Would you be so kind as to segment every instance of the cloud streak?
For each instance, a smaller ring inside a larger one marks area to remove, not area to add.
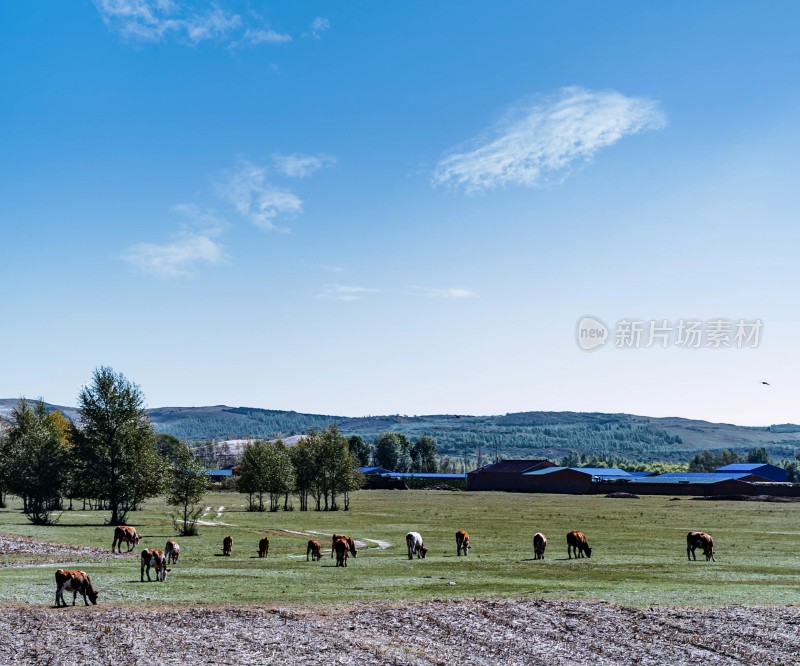
[[[536,99],[510,109],[503,119],[466,146],[454,150],[439,162],[434,171],[432,181],[434,185],[447,185],[462,188],[471,194],[509,185],[539,187],[553,179],[563,178],[573,168],[591,160],[598,151],[612,145],[626,136],[665,127],[666,119],[657,101],[645,98],[629,97],[615,91],[592,91],[578,87],[568,87],[549,97]]]
[[[109,30],[133,41],[146,42],[159,42],[171,39],[194,46],[202,42],[228,40],[232,43],[244,43],[254,45],[265,43],[278,44],[292,41],[291,36],[268,28],[251,26],[239,15],[214,4],[202,11],[192,11],[186,4],[170,0],[93,0],[98,12]]]
[[[415,293],[431,298],[463,299],[478,298],[479,294],[475,291],[463,288],[440,288],[418,287],[414,287]]]
[[[324,285],[323,292],[318,296],[325,299],[349,302],[359,300],[370,294],[378,293],[378,289],[334,283]]]
[[[305,178],[324,168],[334,165],[337,160],[333,157],[322,153],[315,155],[306,155],[297,153],[286,155],[276,153],[273,157],[273,163],[276,169],[285,176],[295,178]]]
[[[285,230],[275,225],[278,218],[287,215],[300,213],[302,209],[302,200],[290,190],[273,185],[267,178],[267,169],[246,160],[240,160],[239,166],[221,187],[222,194],[234,207],[237,212],[264,230]]]
[[[182,215],[188,219],[182,230],[165,243],[140,243],[130,246],[123,255],[124,260],[142,272],[163,279],[193,276],[199,265],[215,265],[225,263],[227,259],[223,246],[213,238],[220,234],[226,225],[225,221],[217,217],[213,211],[200,208],[191,204],[180,204],[172,207],[172,211]]]

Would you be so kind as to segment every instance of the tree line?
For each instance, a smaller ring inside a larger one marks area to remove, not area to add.
[[[35,524],[50,524],[56,520],[55,513],[72,506],[73,501],[82,500],[85,508],[109,510],[109,524],[125,524],[128,514],[148,498],[167,490],[167,501],[178,509],[177,523],[191,534],[191,516],[207,487],[205,468],[192,455],[187,445],[172,437],[156,434],[144,409],[144,397],[139,387],[106,366],[94,371],[91,383],[81,388],[78,400],[79,422],[72,422],[59,411],[48,412],[42,400],[31,403],[23,398],[12,412],[10,426],[0,440],[0,503],[5,503],[5,495],[9,493],[21,498],[25,515]]]

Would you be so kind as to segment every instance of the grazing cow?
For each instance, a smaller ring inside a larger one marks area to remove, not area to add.
[[[97,604],[98,593],[94,590],[89,576],[84,571],[58,569],[55,573],[56,587],[56,607],[67,606],[64,597],[64,591],[73,592],[73,606],[75,605],[76,597],[78,593],[82,594],[86,606],[88,606],[87,596],[93,605]]]
[[[339,538],[334,545],[334,547],[336,554],[336,566],[347,567],[348,554],[350,550],[349,545],[345,538]]]
[[[168,564],[176,564],[179,558],[180,554],[180,547],[176,542],[172,540],[167,540],[164,553]]]
[[[232,555],[232,551],[233,537],[230,535],[226,535],[223,540],[223,548],[222,546],[223,555],[230,556]]]
[[[261,539],[260,538],[258,551],[260,559],[261,558],[267,557],[269,551],[270,543],[269,538],[265,537]]]
[[[406,540],[408,551],[408,558],[413,560],[413,555],[416,554],[418,559],[421,558],[425,558],[428,549],[424,547],[422,536],[417,532],[409,532],[406,536]]]
[[[574,553],[576,558],[585,556],[590,559],[591,555],[592,549],[588,544],[585,535],[579,531],[572,531],[567,534],[568,552],[569,559],[572,559],[572,554]]]
[[[167,566],[167,562],[166,557],[162,551],[158,549],[153,549],[147,548],[142,551],[141,556],[140,579],[143,583],[145,571],[147,575],[148,581],[151,581],[150,574],[151,567],[156,568],[156,580],[163,582],[166,580],[167,574],[170,570]]]
[[[533,542],[534,558],[535,560],[544,559],[545,550],[547,545],[547,541],[546,537],[543,533],[537,532],[533,537],[532,544]]]
[[[331,557],[335,556],[334,555],[335,547],[336,542],[340,539],[344,539],[347,543],[349,552],[354,558],[357,557],[357,552],[355,542],[351,536],[347,535],[334,534],[332,537],[332,542]]]
[[[317,561],[321,560],[321,545],[319,541],[313,539],[308,541],[307,548],[307,562],[311,554],[311,561]]]
[[[469,539],[469,535],[466,530],[462,529],[455,533],[456,542],[457,546],[457,555],[461,556],[463,550],[463,555],[466,556],[468,555],[468,551],[470,547]]]
[[[117,547],[117,551],[121,553],[121,545],[124,541],[128,545],[127,552],[130,552],[139,543],[140,538],[134,527],[122,526],[116,526],[114,533],[114,538],[112,544],[112,553]]]
[[[695,549],[699,547],[702,549],[707,561],[716,561],[714,556],[713,545],[713,539],[709,534],[702,532],[693,532],[687,533],[687,559],[692,560],[696,560]]]

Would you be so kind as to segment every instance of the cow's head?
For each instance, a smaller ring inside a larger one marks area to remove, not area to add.
[[[423,559],[424,559],[428,550],[426,547],[421,547],[420,550]]]
[[[97,604],[98,592],[91,588],[87,589],[87,596],[92,604],[95,605]]]
[[[136,534],[134,531],[134,534],[132,536],[134,543],[134,544],[138,545],[140,541],[140,537],[137,532]]]
[[[589,558],[591,557],[592,549],[591,547],[587,546],[586,546],[584,550],[586,557]]]

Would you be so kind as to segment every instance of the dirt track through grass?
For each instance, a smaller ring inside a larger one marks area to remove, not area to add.
[[[590,663],[599,666],[642,664],[796,665],[800,651],[800,609],[796,607],[725,607],[713,609],[660,608],[629,609],[600,602],[555,602],[534,600],[426,601],[406,605],[361,604],[342,611],[329,606],[315,610],[274,607],[142,608],[132,621],[130,608],[97,606],[60,609],[7,608],[0,611],[0,663],[33,664],[114,663],[121,659],[127,663],[186,664],[188,654],[192,664],[232,663],[245,665],[271,663],[397,664],[410,665],[447,664],[558,665]]]

